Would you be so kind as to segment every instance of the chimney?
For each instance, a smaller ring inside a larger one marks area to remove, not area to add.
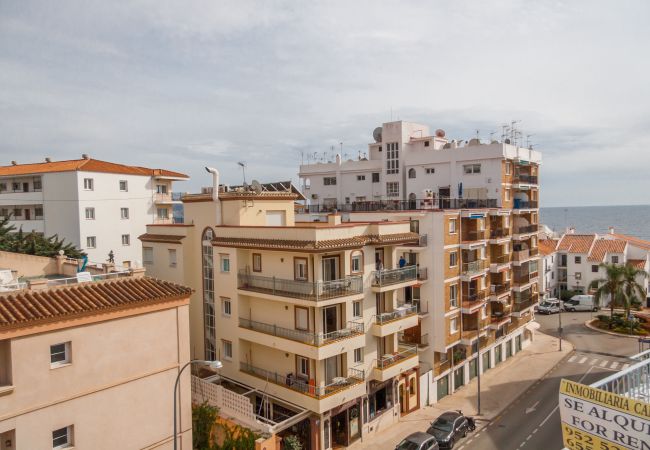
[[[82,157],[82,159],[86,160],[90,159],[88,154],[85,154],[85,153],[81,155]]]
[[[331,226],[336,226],[341,224],[341,218],[340,214],[336,213],[332,214],[330,214],[327,216],[328,220],[328,224]]]
[[[50,157],[46,157],[45,160],[45,162],[50,163],[52,162]]]
[[[609,234],[614,234],[615,230],[614,227],[611,226],[607,229],[609,230]]]
[[[14,167],[15,166],[17,165],[17,161],[13,160],[12,159],[11,163]]]

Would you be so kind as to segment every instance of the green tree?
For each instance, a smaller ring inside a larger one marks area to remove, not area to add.
[[[71,258],[79,259],[85,256],[85,253],[76,248],[72,243],[68,243],[63,239],[59,239],[58,235],[46,237],[39,233],[32,232],[28,233],[24,233],[22,228],[17,229],[9,223],[11,216],[0,218],[0,250],[5,251],[41,256],[52,257],[57,256],[62,249],[65,255]]]
[[[637,281],[640,279],[644,279],[648,277],[648,273],[643,270],[635,268],[634,266],[626,265],[623,271],[624,293],[625,291],[626,302],[625,317],[628,318],[631,305],[642,303],[646,297],[647,293],[643,286]]]
[[[218,408],[212,406],[205,402],[203,404],[192,406],[192,428],[193,450],[210,450],[214,448],[210,442],[212,433],[218,413]]]
[[[600,267],[605,268],[605,278],[597,280],[599,286],[596,291],[594,297],[596,305],[600,305],[605,298],[609,295],[610,301],[610,316],[613,316],[614,312],[614,308],[625,304],[624,277],[624,266],[615,264],[600,263]],[[612,324],[610,321],[609,327],[611,330]]]

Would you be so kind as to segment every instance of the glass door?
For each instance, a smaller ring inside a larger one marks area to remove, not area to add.
[[[326,257],[322,259],[323,275],[323,281],[330,281],[338,279],[338,257]]]
[[[323,333],[325,334],[333,332],[339,330],[338,321],[338,306],[336,305],[323,308]]]
[[[338,355],[325,359],[325,384],[328,385],[332,384],[335,377],[338,377],[340,373],[340,355]]]

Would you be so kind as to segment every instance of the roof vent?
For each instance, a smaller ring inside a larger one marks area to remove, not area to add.
[[[53,162],[52,161],[50,157],[46,157],[45,160],[45,162],[49,163]]]
[[[86,160],[90,159],[88,154],[84,154],[86,153],[82,154],[82,159]]]
[[[17,164],[17,161],[13,160],[12,162],[11,160],[11,164],[14,166],[18,165]]]

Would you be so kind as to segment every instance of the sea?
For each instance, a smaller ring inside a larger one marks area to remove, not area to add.
[[[605,206],[571,207],[540,207],[540,223],[548,226],[553,230],[560,233],[569,227],[574,227],[577,233],[599,233],[603,234],[608,232],[609,227],[614,227],[615,232],[633,236],[650,241],[650,205],[635,205],[631,206]]]

